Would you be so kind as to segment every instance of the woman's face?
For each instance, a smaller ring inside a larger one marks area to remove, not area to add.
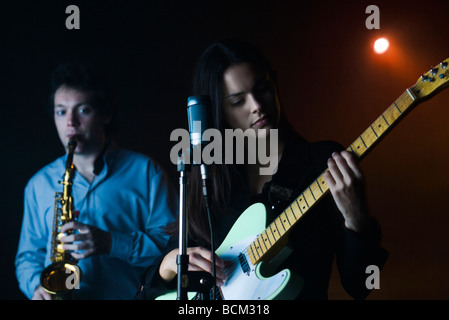
[[[276,129],[278,118],[278,109],[276,103],[276,98],[273,84],[265,73],[261,72],[248,63],[240,63],[230,66],[224,73],[223,96],[224,119],[232,129],[241,129],[244,131],[248,129],[254,129],[259,138],[269,133],[269,129]],[[258,129],[266,129],[268,130],[258,132]]]

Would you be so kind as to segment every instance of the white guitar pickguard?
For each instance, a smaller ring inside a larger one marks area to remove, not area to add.
[[[227,274],[229,271],[228,279],[222,287],[221,285],[221,291],[224,299],[241,300],[258,300],[273,299],[284,288],[290,277],[290,271],[284,270],[271,277],[265,278],[260,274],[260,269],[263,263],[258,264],[257,266],[253,265],[244,253],[249,244],[256,238],[254,236],[239,242],[231,247],[220,256],[226,262],[232,262],[232,265],[225,270]],[[248,268],[249,272],[245,273],[239,261],[239,254],[242,253],[248,264]]]

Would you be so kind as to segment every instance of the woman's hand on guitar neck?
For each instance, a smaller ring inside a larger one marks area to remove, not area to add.
[[[212,273],[212,256],[211,251],[206,249],[202,247],[194,247],[192,248],[187,248],[187,255],[189,256],[189,260],[188,271],[204,271]],[[159,269],[159,273],[162,279],[166,281],[170,281],[176,276],[177,272],[177,267],[176,258],[178,254],[179,250],[178,249],[174,249],[164,257]],[[225,265],[224,261],[216,255],[215,257],[216,267],[216,271],[217,285],[219,286],[223,285],[226,278],[224,271]]]
[[[325,179],[336,204],[345,219],[345,226],[349,229],[356,232],[361,232],[367,224],[369,220],[366,204],[366,200],[364,186],[364,178],[361,170],[358,164],[352,155],[345,150],[340,153],[333,153],[331,158],[328,161],[329,170],[325,174]]]

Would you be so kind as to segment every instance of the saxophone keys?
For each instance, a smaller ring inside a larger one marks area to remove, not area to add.
[[[66,251],[63,249],[63,245],[62,244],[58,244],[56,248],[56,249],[59,253],[63,253]]]

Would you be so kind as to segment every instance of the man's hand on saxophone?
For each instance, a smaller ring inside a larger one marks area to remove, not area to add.
[[[32,300],[52,300],[52,298],[51,294],[44,290],[45,289],[41,286],[43,285],[39,285],[34,292],[33,297],[32,295]]]
[[[100,254],[109,253],[111,248],[111,237],[110,233],[95,227],[81,223],[77,221],[72,221],[62,226],[61,232],[65,233],[70,230],[77,231],[79,232],[62,237],[60,240],[63,245],[64,250],[72,251],[71,255],[76,259],[80,260],[91,256],[95,254]]]

